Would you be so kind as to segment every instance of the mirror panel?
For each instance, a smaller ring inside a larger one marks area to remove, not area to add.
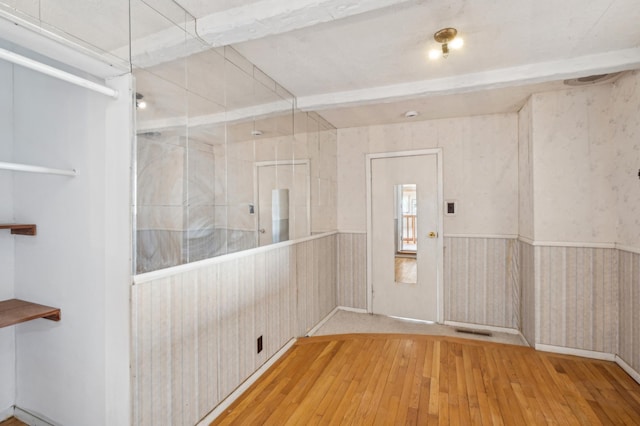
[[[399,184],[394,186],[395,213],[394,217],[395,253],[395,282],[403,284],[417,284],[417,257],[418,253],[417,248],[418,241],[417,236],[417,207],[416,184]]]
[[[136,210],[136,273],[142,273],[280,242],[336,229],[336,164],[337,134],[335,129],[318,115],[294,110],[295,100],[292,95],[230,47],[214,48],[205,45],[192,34],[193,17],[176,10],[169,4],[166,13],[159,14],[160,4],[152,7],[142,0],[132,0],[132,62],[136,91],[145,105],[136,109],[137,157]],[[168,48],[158,51],[149,49],[147,40],[159,30],[173,39]]]

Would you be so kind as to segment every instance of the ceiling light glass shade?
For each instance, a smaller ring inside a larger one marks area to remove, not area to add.
[[[440,58],[442,55],[442,51],[438,49],[431,49],[428,54],[429,58],[433,60]]]

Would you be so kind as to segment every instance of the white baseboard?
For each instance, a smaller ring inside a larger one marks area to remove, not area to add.
[[[453,321],[445,321],[444,324],[450,326],[456,327],[460,327],[472,329],[483,330],[497,332],[506,333],[510,334],[521,335],[520,331],[516,329],[511,328],[494,326],[478,324]]]
[[[306,333],[306,336],[312,336],[329,320],[340,310],[349,312],[362,313],[367,313],[366,309],[355,308],[343,306],[338,306],[335,308],[319,322],[312,328]]]
[[[289,341],[246,380],[218,405],[205,417],[197,423],[197,426],[207,426],[211,423],[226,410],[234,402],[252,385],[274,364],[293,346],[297,339],[294,338]]]
[[[577,356],[587,358],[609,361],[615,361],[616,356],[614,354],[610,353],[601,352],[588,350],[558,346],[542,344],[535,344],[535,349],[541,351]]]
[[[34,414],[27,411],[16,406],[14,409],[14,416],[19,420],[31,426],[58,426],[59,424],[47,419],[46,421],[43,416]]]
[[[14,416],[14,406],[10,406],[10,407],[0,410],[0,422],[1,422],[13,416]]]
[[[640,372],[639,372],[635,370],[621,358],[617,355],[615,357],[615,362],[628,374],[637,382],[640,384]]]
[[[363,313],[367,314],[368,312],[366,309],[362,308],[356,308],[344,306],[338,306],[337,309],[340,310],[350,312],[359,313]]]
[[[306,333],[306,336],[311,336],[315,334],[330,318],[334,316],[339,309],[339,307],[336,307],[327,315],[319,322]]]

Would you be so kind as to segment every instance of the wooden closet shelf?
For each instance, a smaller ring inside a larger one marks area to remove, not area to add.
[[[0,328],[9,326],[39,318],[43,318],[55,321],[60,321],[61,317],[61,312],[59,308],[52,307],[29,302],[17,299],[10,299],[8,300],[0,301]]]
[[[32,236],[36,235],[37,228],[35,224],[0,224],[0,229],[11,229],[11,234],[28,235]]]

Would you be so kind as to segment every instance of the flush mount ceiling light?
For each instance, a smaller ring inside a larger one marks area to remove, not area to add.
[[[263,135],[263,132],[260,130],[255,129],[257,130],[252,130],[251,133],[252,136],[259,136]]]
[[[408,111],[403,115],[407,118],[413,118],[418,116],[420,112],[412,110],[410,111]]]
[[[464,43],[462,37],[457,37],[458,31],[454,28],[445,28],[438,31],[434,34],[434,40],[441,44],[441,49],[432,49],[429,53],[429,59],[436,59],[440,57],[447,58],[450,52],[450,49],[458,49],[462,47]]]

